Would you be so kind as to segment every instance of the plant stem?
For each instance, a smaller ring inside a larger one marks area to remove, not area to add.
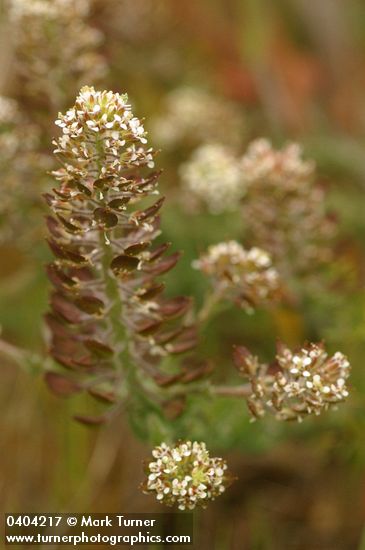
[[[29,373],[36,373],[41,371],[41,365],[47,361],[40,356],[31,352],[22,349],[12,345],[0,338],[0,356],[14,364]]]
[[[207,295],[203,304],[197,315],[197,319],[199,323],[203,323],[207,322],[209,318],[212,314],[215,307],[219,302],[222,298],[222,293],[216,290]]]
[[[213,394],[218,396],[237,397],[248,397],[252,392],[252,387],[248,384],[237,386],[211,386],[210,390]]]

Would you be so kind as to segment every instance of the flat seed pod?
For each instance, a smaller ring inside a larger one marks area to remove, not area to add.
[[[138,267],[139,263],[139,259],[132,256],[128,256],[123,254],[115,257],[111,263],[111,269],[117,273],[134,271]]]
[[[160,321],[156,321],[152,320],[154,321],[147,321],[138,328],[137,328],[136,332],[142,336],[148,336],[152,334],[153,334],[159,330],[162,324],[162,322]]]
[[[55,287],[60,289],[65,288],[71,289],[75,289],[79,286],[78,281],[71,277],[65,274],[59,267],[54,264],[47,265],[47,273],[50,280]]]
[[[170,386],[176,382],[180,380],[181,374],[181,373],[169,375],[161,373],[161,374],[154,375],[154,379],[157,384],[162,387],[166,387]]]
[[[168,352],[175,355],[178,354],[187,353],[185,352],[190,351],[196,347],[197,343],[197,339],[195,337],[194,339],[178,342],[173,344],[169,344],[168,348]]]
[[[126,255],[130,256],[134,256],[139,254],[149,248],[149,247],[151,243],[149,242],[140,242],[142,243],[138,243],[128,246],[124,251]]]
[[[114,178],[110,176],[111,177],[100,178],[94,181],[93,186],[98,189],[101,190],[102,190],[106,187],[110,186],[113,182]]]
[[[51,348],[50,352],[53,358],[57,363],[66,368],[71,370],[75,370],[76,366],[74,362],[70,357],[57,353]]]
[[[139,289],[136,295],[141,301],[147,301],[152,299],[159,295],[165,288],[165,283],[160,283],[162,284],[153,284],[145,288],[141,289]]]
[[[44,378],[47,385],[52,392],[56,395],[62,397],[67,397],[76,393],[78,393],[83,389],[80,385],[71,379],[63,375],[50,371],[45,374]]]
[[[126,197],[122,198],[117,198],[112,200],[108,203],[108,207],[111,209],[119,211],[123,211],[130,200],[130,197]]]
[[[183,327],[179,327],[168,331],[162,332],[155,336],[155,339],[156,343],[162,345],[162,344],[166,344],[174,340],[179,336],[181,335],[184,329]]]
[[[105,344],[97,340],[89,339],[83,341],[84,345],[88,348],[87,349],[97,356],[102,358],[109,357],[113,356],[114,352],[112,348]]]
[[[177,263],[181,255],[181,254],[177,252],[162,260],[157,264],[148,268],[144,270],[156,276],[164,274],[174,268]]]
[[[171,319],[176,318],[184,314],[190,308],[191,304],[191,299],[184,296],[180,296],[166,301],[159,305],[159,311],[162,316],[166,318]]]
[[[159,258],[170,248],[171,244],[172,243],[166,242],[168,243],[164,243],[157,247],[152,251],[150,252],[148,260],[151,262],[152,262],[158,259]]]
[[[83,230],[81,228],[68,220],[62,216],[58,214],[57,213],[57,217],[61,223],[66,229],[72,233],[78,233]]]
[[[74,415],[73,418],[78,422],[84,425],[91,427],[100,425],[106,422],[106,418],[103,416],[99,416],[79,415]]]
[[[79,309],[88,314],[93,315],[99,315],[103,313],[104,309],[104,302],[98,298],[94,296],[90,295],[85,295],[76,299],[74,302]]]
[[[62,319],[68,323],[73,324],[78,324],[82,319],[82,315],[79,309],[72,303],[67,300],[62,294],[58,293],[54,293],[51,298],[51,304],[54,312]]]
[[[79,181],[77,181],[76,186],[79,191],[89,197],[92,195],[92,191],[85,185],[83,184]]]
[[[62,229],[59,223],[55,218],[51,216],[47,216],[46,219],[47,228],[49,232],[52,236],[53,237],[57,239],[62,237],[63,230]]]
[[[184,373],[181,378],[181,382],[185,384],[189,383],[202,378],[212,373],[212,365],[208,361],[200,363],[202,364],[191,369],[186,369]]]
[[[112,212],[108,209],[104,208],[98,208],[94,210],[94,218],[96,222],[100,225],[110,229],[111,228],[115,227],[118,223],[118,216]]]

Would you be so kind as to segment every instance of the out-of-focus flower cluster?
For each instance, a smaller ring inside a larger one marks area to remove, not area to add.
[[[0,167],[1,173],[0,186],[2,199],[0,205],[0,240],[5,241],[11,240],[17,232],[17,243],[20,244],[22,233],[19,228],[24,217],[32,209],[32,203],[37,201],[38,197],[34,198],[34,188],[39,170],[46,169],[45,158],[36,153],[39,146],[40,135],[38,129],[25,118],[20,111],[16,101],[6,97],[0,96]],[[29,228],[26,232],[28,238],[30,233]],[[37,189],[39,195],[40,189],[39,185]],[[31,228],[34,229],[34,222]]]
[[[95,0],[105,5],[109,15],[109,25],[113,26],[114,31],[124,40],[134,44],[154,36],[161,31],[164,27],[168,26],[168,9],[165,0],[108,0],[108,3],[103,0]]]
[[[198,506],[205,507],[209,501],[213,500],[225,491],[232,479],[227,470],[226,462],[221,458],[211,458],[207,449],[205,443],[186,441],[171,447],[163,443],[152,451],[153,459],[146,467],[147,479],[142,486],[145,493],[154,494],[159,501],[167,506],[177,505],[180,510],[193,509]]]
[[[248,188],[242,208],[243,219],[247,229],[248,240],[253,244],[264,248],[270,252],[278,267],[282,267],[285,273],[293,271],[302,272],[313,270],[314,266],[327,261],[331,258],[330,242],[334,232],[334,224],[326,212],[324,191],[314,183],[314,163],[302,160],[300,147],[292,143],[280,151],[275,151],[267,140],[261,139],[253,142],[241,161],[242,180]]]
[[[194,205],[194,201],[204,202],[213,214],[229,210],[241,211],[246,230],[246,240],[252,245],[265,249],[271,254],[276,265],[285,275],[304,274],[314,270],[316,266],[331,260],[331,245],[335,230],[334,220],[327,214],[324,190],[314,182],[315,167],[313,162],[302,160],[300,147],[296,144],[290,144],[281,150],[275,151],[268,140],[260,139],[253,142],[241,159],[235,155],[232,149],[220,145],[204,144],[193,153],[191,160],[181,166],[180,171],[184,198]]]
[[[79,87],[87,83],[94,83],[104,76],[106,69],[105,60],[97,51],[103,39],[101,32],[90,26],[87,20],[91,4],[89,0],[8,0],[10,22],[13,24],[15,32],[15,45],[19,72],[22,77],[27,92],[46,99],[51,104],[60,107],[72,96]]]
[[[211,278],[213,284],[218,294],[237,303],[241,307],[249,310],[259,305],[277,300],[281,294],[281,287],[279,275],[273,266],[269,255],[264,251],[258,248],[252,248],[246,251],[237,241],[229,241],[210,246],[207,252],[194,262],[193,266]]]
[[[154,167],[152,151],[142,146],[147,142],[144,129],[138,118],[134,117],[131,111],[127,96],[116,93],[95,91],[93,87],[83,87],[80,92],[74,107],[67,111],[65,115],[60,114],[56,124],[62,128],[63,136],[54,143],[57,147],[55,153],[63,157],[67,165],[56,174],[63,179],[67,173],[68,178],[86,178],[91,175],[95,178],[122,174],[127,168],[147,166]]]
[[[185,86],[174,90],[167,95],[161,117],[157,118],[152,126],[152,131],[155,138],[165,149],[177,147],[183,141],[193,145],[197,145],[208,140],[219,143],[238,144],[242,141],[243,125],[241,112],[234,104],[220,99],[202,89]]]
[[[243,183],[239,167],[235,157],[228,148],[218,144],[205,144],[195,150],[190,160],[180,167],[180,173],[184,191],[184,195],[188,198],[196,199],[200,202],[206,204],[212,213],[218,213],[230,210],[234,210],[239,207],[240,199],[245,195],[245,186]]]
[[[308,178],[312,178],[315,167],[313,161],[305,161],[301,158],[302,152],[300,146],[294,143],[289,144],[282,151],[275,151],[268,140],[264,139],[258,139],[251,144],[241,162],[241,166],[243,171],[243,176],[246,182],[251,185],[260,180],[267,180],[289,190],[293,188],[295,191],[299,183],[306,185]]]
[[[29,159],[25,154],[36,150],[39,144],[39,130],[26,119],[21,112],[16,101],[10,98],[0,96],[0,161],[2,170],[6,169],[13,172],[26,165]],[[12,161],[14,164],[9,166]]]
[[[350,365],[347,359],[340,351],[329,357],[322,344],[308,344],[298,351],[293,352],[283,344],[279,344],[276,357],[276,362],[270,365],[263,364],[245,348],[237,347],[235,354],[235,360],[240,373],[249,379],[253,392],[247,400],[248,405],[253,418],[259,418],[264,416],[266,412],[272,412],[278,420],[296,420],[300,421],[307,415],[318,415],[323,411],[345,400],[349,394],[346,384],[350,371]]]

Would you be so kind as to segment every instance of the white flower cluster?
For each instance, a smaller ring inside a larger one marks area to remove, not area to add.
[[[209,140],[222,142],[222,136],[225,143],[237,144],[241,142],[243,131],[242,114],[238,108],[232,103],[219,98],[202,89],[187,86],[183,86],[174,90],[167,95],[163,115],[154,121],[153,129],[154,137],[166,148],[173,148],[185,140],[189,143],[197,144]]]
[[[242,177],[248,185],[260,180],[265,180],[269,179],[282,185],[288,184],[289,185],[297,186],[299,182],[308,181],[312,175],[315,167],[313,161],[305,161],[301,158],[302,152],[301,147],[295,143],[288,144],[285,148],[280,151],[274,150],[270,142],[266,139],[258,139],[251,143],[246,153],[241,160]]]
[[[209,501],[214,499],[224,492],[231,479],[227,471],[226,462],[221,458],[211,458],[204,442],[196,442],[186,441],[171,447],[164,443],[154,449],[152,453],[154,460],[149,463],[146,471],[147,479],[143,485],[144,492],[154,494],[159,501],[167,506],[178,505],[179,510],[192,509],[198,506],[205,507]]]
[[[211,212],[216,214],[229,210],[233,210],[237,208],[241,199],[245,193],[245,186],[242,180],[239,167],[235,157],[229,149],[219,144],[205,144],[195,150],[190,160],[180,167],[180,175],[185,192],[206,204]]]
[[[313,414],[319,415],[323,408],[327,408],[331,404],[339,402],[348,397],[349,393],[346,387],[346,380],[349,375],[349,361],[342,353],[337,352],[330,359],[322,346],[313,344],[307,348],[301,349],[299,353],[294,353],[286,348],[277,355],[277,361],[282,370],[277,376],[272,389],[277,396],[276,404],[282,406],[288,400],[299,399],[300,403],[293,407],[295,412]]]
[[[255,357],[246,354],[243,372],[249,377],[253,392],[248,401],[250,410],[254,417],[262,417],[267,410],[272,411],[278,420],[302,420],[304,416],[312,414],[317,415],[347,398],[349,394],[346,384],[350,371],[350,365],[348,360],[342,353],[337,352],[330,358],[326,352],[322,344],[309,344],[296,353],[281,344],[277,348],[276,365],[270,367],[259,363]]]
[[[142,146],[147,143],[145,131],[139,120],[132,114],[127,95],[104,91],[95,91],[93,87],[83,87],[80,92],[73,108],[67,111],[64,116],[60,113],[56,123],[62,130],[63,134],[58,140],[54,142],[57,147],[55,153],[64,156],[67,162],[65,169],[71,178],[76,176],[85,177],[91,174],[97,178],[120,173],[128,168],[135,166],[143,166],[154,167],[152,149],[147,150]]]
[[[260,304],[276,300],[280,295],[281,286],[279,276],[272,264],[270,256],[264,251],[258,248],[252,248],[246,251],[237,241],[227,241],[209,247],[207,253],[203,255],[193,263],[193,267],[200,270],[211,278],[218,291],[226,297],[236,302],[242,307],[249,310]]]
[[[8,0],[9,10],[9,15],[13,21],[18,21],[27,17],[40,17],[54,19],[61,16],[62,17],[66,11],[76,13],[80,16],[84,16],[88,14],[90,7],[90,0]]]

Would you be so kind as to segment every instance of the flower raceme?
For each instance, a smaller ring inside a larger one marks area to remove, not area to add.
[[[348,359],[340,351],[329,357],[322,344],[308,344],[295,353],[282,344],[278,344],[276,361],[270,365],[262,363],[244,347],[237,347],[235,351],[235,362],[240,373],[250,381],[252,392],[247,400],[248,406],[253,418],[259,418],[264,416],[266,412],[272,412],[278,420],[296,420],[300,421],[307,415],[319,415],[322,411],[334,406],[346,399],[350,393],[345,385],[350,372],[350,365]]]
[[[167,506],[177,505],[180,510],[193,509],[199,506],[205,508],[209,501],[213,500],[225,491],[226,487],[231,483],[233,478],[228,471],[226,462],[221,458],[211,458],[204,442],[185,441],[173,446],[163,443],[155,448],[152,452],[152,461],[146,465],[146,479],[142,486],[143,492],[155,495],[156,499]]]
[[[158,199],[146,206],[145,200],[157,194],[158,171],[151,171],[154,165],[154,152],[148,147],[145,131],[139,120],[133,116],[125,94],[97,91],[89,87],[83,87],[74,106],[55,122],[62,130],[62,136],[55,141],[55,153],[63,166],[54,174],[60,185],[45,197],[54,216],[48,218],[49,244],[56,260],[48,267],[48,275],[55,288],[51,298],[51,312],[46,316],[51,332],[51,354],[57,362],[71,370],[75,376],[68,385],[70,392],[86,389],[92,394],[107,401],[117,400],[122,394],[131,396],[159,394],[159,388],[193,375],[184,368],[170,367],[169,357],[191,350],[196,344],[195,328],[184,321],[191,304],[190,299],[183,297],[167,299],[163,296],[164,285],[156,278],[175,267],[179,254],[163,257],[169,245],[165,243],[153,247],[152,242],[159,234],[159,212],[164,199]],[[48,378],[52,387],[62,393],[64,386],[53,373]],[[143,206],[136,208],[143,199]]]
[[[272,256],[278,268],[288,275],[292,272],[299,274],[314,273],[317,266],[322,265],[331,259],[331,244],[335,231],[334,222],[326,211],[325,196],[324,190],[314,182],[315,164],[302,158],[302,152],[300,146],[294,143],[289,144],[281,150],[275,150],[267,139],[258,139],[251,143],[240,162],[242,182],[246,189],[246,195],[242,205],[242,215],[247,227],[248,233],[247,237],[253,245],[264,247]]]
[[[211,279],[215,291],[223,298],[232,300],[244,309],[249,310],[258,306],[278,300],[281,295],[281,284],[279,275],[273,266],[269,255],[264,251],[258,248],[244,249],[237,241],[229,241],[216,244],[209,247],[206,253],[193,263],[193,267],[201,271]]]

